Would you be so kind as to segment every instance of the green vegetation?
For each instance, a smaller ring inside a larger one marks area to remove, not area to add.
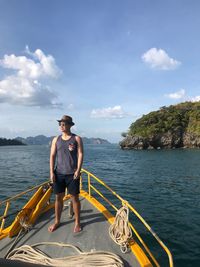
[[[195,135],[200,136],[200,102],[186,102],[175,105],[172,105],[168,107],[161,107],[160,110],[152,112],[146,115],[144,115],[138,120],[131,124],[128,134],[130,136],[140,136],[144,138],[166,133],[168,132],[172,134],[177,133],[181,134],[185,132],[191,133]]]
[[[12,139],[0,138],[0,146],[16,145],[26,145],[21,142],[21,141],[14,139]]]

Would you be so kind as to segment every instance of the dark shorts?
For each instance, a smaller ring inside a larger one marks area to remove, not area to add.
[[[75,195],[79,194],[80,192],[80,178],[78,179],[74,179],[74,174],[70,174],[66,175],[60,174],[56,172],[55,173],[55,182],[53,186],[54,192],[55,194],[64,193],[66,188],[67,188],[68,192],[68,194]]]

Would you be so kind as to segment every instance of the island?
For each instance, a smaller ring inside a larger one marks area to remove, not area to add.
[[[24,143],[18,140],[14,139],[12,139],[0,138],[0,146],[4,146],[17,145],[26,145]]]
[[[48,137],[44,135],[38,135],[34,137],[21,138],[23,137],[18,137],[14,140],[17,140],[25,144],[30,145],[47,145],[51,144],[51,142],[54,137],[55,136]],[[111,144],[107,140],[99,138],[92,138],[82,137],[83,143],[85,144],[98,145],[107,144]]]
[[[168,148],[172,149],[177,148],[200,148],[200,102],[188,102],[181,103],[176,105],[172,105],[168,107],[164,106],[159,109],[159,110],[151,112],[148,114],[143,116],[131,124],[129,129],[127,133],[123,133],[122,136],[125,137],[119,144],[122,149],[135,149],[139,150],[148,149],[163,149]]]

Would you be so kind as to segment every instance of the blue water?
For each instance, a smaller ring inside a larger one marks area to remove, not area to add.
[[[116,145],[86,145],[85,150],[84,167],[102,179],[116,191],[120,195],[131,203],[139,212],[168,247],[173,254],[175,266],[179,267],[200,266],[200,150],[184,150],[134,151],[123,151]],[[49,146],[9,146],[7,147],[0,147],[0,201],[11,195],[18,193],[24,189],[47,180],[49,176]],[[142,236],[150,247],[153,247],[153,251],[160,261],[162,266],[167,266],[166,260],[163,260],[161,250],[151,238],[149,234],[135,221],[142,233]]]

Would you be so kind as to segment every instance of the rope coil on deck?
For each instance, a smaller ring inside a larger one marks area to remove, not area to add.
[[[128,249],[128,247],[129,239],[132,237],[132,233],[131,229],[129,225],[129,210],[128,208],[124,203],[123,206],[117,211],[114,222],[109,228],[109,232],[110,236],[113,240],[113,241],[119,245],[122,253],[126,253]]]
[[[23,233],[25,234],[31,229],[32,225],[28,223],[28,220],[29,218],[25,213],[24,216],[20,218],[18,213],[17,218],[19,219],[19,223],[21,227],[21,228],[14,241],[8,250],[5,256],[6,259],[7,256],[12,250],[22,234]],[[24,209],[20,211],[21,213],[24,212],[25,209]]]
[[[96,266],[103,267],[125,267],[120,257],[113,253],[109,252],[102,251],[88,252],[83,252],[77,247],[70,244],[66,244],[53,242],[41,242],[43,243],[38,243],[31,246],[27,245],[24,245],[20,247],[15,249],[8,254],[6,258],[12,260],[17,260],[37,264],[41,264],[49,266],[66,267],[75,267],[79,266],[86,267],[92,267]],[[48,256],[43,252],[37,248],[33,248],[40,245],[56,245],[62,247],[68,247],[72,248],[78,252],[78,255],[59,258],[52,258]]]

